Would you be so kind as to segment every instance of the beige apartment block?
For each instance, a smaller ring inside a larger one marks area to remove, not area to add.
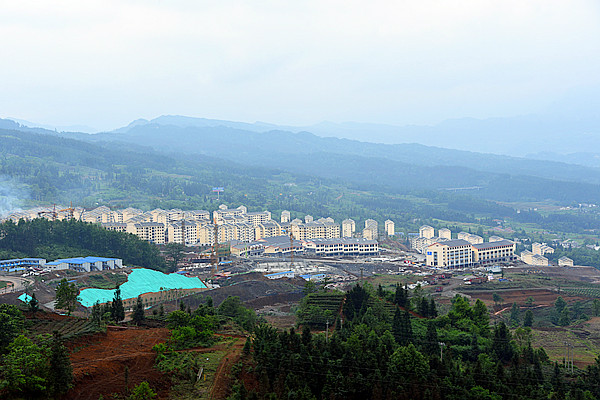
[[[166,237],[166,229],[165,224],[161,223],[151,222],[143,222],[141,223],[134,224],[135,233],[140,239],[156,244],[164,244]]]
[[[281,213],[280,223],[286,223],[290,222],[291,218],[291,214],[290,211],[284,210]]]
[[[431,267],[448,268],[461,268],[473,266],[473,249],[472,244],[465,240],[461,239],[457,239],[443,242],[437,242],[426,248],[426,265]]]
[[[537,242],[532,244],[532,253],[534,254],[543,256],[545,254],[550,253],[554,253],[554,249],[544,243],[537,243]]]
[[[574,266],[574,264],[573,260],[565,256],[558,258],[558,265],[561,266]]]
[[[435,231],[433,227],[426,225],[419,227],[419,236],[422,237],[429,238],[433,238],[435,235]]]
[[[388,220],[385,221],[384,226],[385,231],[388,237],[389,236],[394,236],[395,234],[395,226],[394,222],[388,219]]]
[[[452,235],[451,230],[450,230],[446,228],[441,228],[443,229],[439,229],[438,234],[439,237],[442,238],[449,240],[453,239],[452,238]]]
[[[356,227],[355,221],[351,219],[346,219],[342,221],[342,237],[349,238],[353,237]]]

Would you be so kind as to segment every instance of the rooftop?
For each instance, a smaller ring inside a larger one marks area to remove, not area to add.
[[[473,247],[479,250],[482,250],[496,248],[501,247],[512,246],[515,244],[511,241],[507,240],[501,240],[493,242],[488,242],[476,244],[473,244]]]

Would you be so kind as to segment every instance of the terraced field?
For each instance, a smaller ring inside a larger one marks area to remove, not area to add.
[[[64,339],[72,339],[83,335],[92,334],[100,331],[100,329],[97,325],[86,319],[74,318],[66,318],[61,320],[51,320],[43,319],[34,321],[30,329],[33,335],[38,335],[51,334],[56,331],[58,331]]]

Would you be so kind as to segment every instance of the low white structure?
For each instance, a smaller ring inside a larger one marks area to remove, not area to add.
[[[295,272],[290,270],[288,271],[278,272],[265,275],[266,278],[271,279],[291,278],[294,278],[295,276]]]
[[[119,268],[123,268],[122,261],[121,259],[88,256],[86,257],[63,259],[59,259],[45,264],[45,267],[54,270],[63,270],[68,269],[80,272],[86,272],[107,270]]]
[[[319,239],[305,240],[302,242],[307,254],[313,254],[319,256],[356,256],[379,255],[378,240],[373,240],[361,238],[334,238],[332,239]]]

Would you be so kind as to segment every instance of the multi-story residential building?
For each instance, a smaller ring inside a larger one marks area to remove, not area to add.
[[[476,244],[483,243],[484,241],[482,237],[477,235],[471,234],[467,232],[459,232],[458,235],[458,239],[466,240],[467,241],[472,244]]]
[[[250,223],[254,226],[257,226],[265,223],[271,221],[271,213],[268,211],[265,211],[261,212],[255,212],[247,213],[244,215],[249,223]]]
[[[247,213],[247,208],[243,206],[233,209],[228,209],[226,205],[221,205],[218,210],[213,212],[213,221],[217,224],[221,224],[224,217],[231,217],[242,216]]]
[[[117,222],[108,222],[106,223],[102,223],[101,225],[104,229],[122,232],[128,232],[128,225],[127,223]]]
[[[544,243],[537,243],[537,242],[532,244],[532,253],[536,255],[540,255],[542,256],[545,254],[550,253],[554,253],[554,248],[553,248],[549,246]]]
[[[439,237],[444,239],[451,240],[452,238],[451,230],[450,230],[446,228],[441,228],[443,229],[439,229],[438,234]]]
[[[506,240],[474,244],[472,246],[474,250],[473,263],[480,265],[484,265],[493,263],[514,261],[516,258],[515,253],[516,249],[516,245],[513,241]]]
[[[256,231],[257,227],[252,224],[248,222],[242,222],[234,224],[236,230],[236,236],[239,241],[248,243],[256,240]]]
[[[433,238],[435,235],[435,231],[433,227],[426,225],[419,227],[419,236],[430,239],[428,238]]]
[[[342,237],[346,237],[348,238],[353,237],[355,230],[355,221],[351,219],[346,219],[342,221]]]
[[[372,219],[367,219],[365,222],[365,226],[362,232],[362,235],[364,239],[373,240],[377,240],[378,238],[378,222]]]
[[[290,222],[291,218],[291,214],[290,211],[284,210],[281,213],[280,223],[286,223]]]
[[[330,220],[323,218],[319,219],[319,220],[307,223],[295,223],[293,220],[290,226],[290,231],[294,238],[298,240],[304,240],[318,238],[335,238],[340,237],[340,227]]]
[[[194,244],[198,242],[198,222],[194,220],[182,220],[178,221],[174,221],[168,224],[166,233],[167,237],[166,241],[170,243],[190,244]],[[185,237],[185,243],[184,240],[184,235]]]
[[[395,226],[394,222],[388,219],[388,220],[385,221],[384,226],[385,231],[388,236],[394,236],[395,234]]]
[[[151,222],[140,222],[133,225],[134,232],[140,239],[148,241],[155,244],[164,244],[166,237],[166,229],[165,224],[161,223]]]
[[[446,268],[462,268],[480,265],[503,262],[509,262],[516,259],[515,253],[516,247],[515,243],[507,240],[492,242],[473,244],[463,239],[457,239],[455,240],[449,240],[433,243],[426,248],[426,262],[428,266]]]
[[[272,221],[267,221],[255,227],[255,236],[256,240],[265,238],[281,236],[282,234],[282,230],[281,225],[276,222],[271,220]]]
[[[431,267],[450,268],[458,268],[471,267],[473,264],[473,249],[472,244],[465,240],[460,239],[434,243],[426,248],[426,264]]]
[[[548,266],[549,264],[548,259],[545,257],[538,254],[534,254],[528,250],[524,250],[521,254],[521,260],[525,263],[530,265],[541,266]]]
[[[558,265],[561,266],[574,266],[574,264],[573,260],[565,256],[558,258]]]
[[[306,215],[304,219],[305,223],[309,223],[314,221],[314,220],[313,216],[309,215]]]

